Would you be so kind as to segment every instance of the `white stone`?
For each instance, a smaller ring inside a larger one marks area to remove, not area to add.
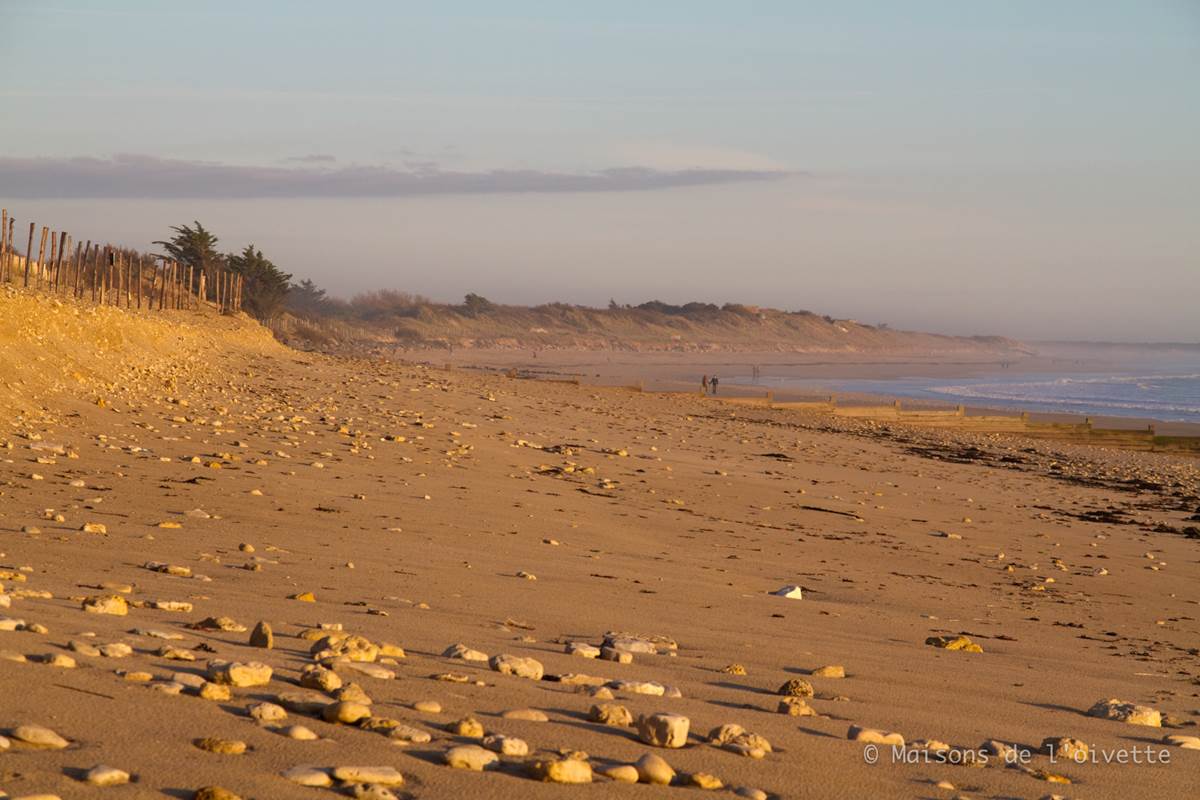
[[[647,744],[668,748],[681,748],[686,744],[690,724],[690,720],[685,716],[677,714],[663,713],[657,713],[649,715],[643,715],[638,718],[636,725],[639,739]]]
[[[97,786],[108,787],[127,784],[130,780],[130,774],[125,771],[105,765],[97,765],[87,772],[85,778],[87,783]]]
[[[499,734],[484,737],[483,746],[491,750],[507,756],[522,757],[528,754],[529,750],[528,745],[524,740]]]
[[[445,762],[453,768],[480,771],[500,760],[495,753],[477,745],[460,745],[449,749],[444,756]]]
[[[544,673],[543,665],[535,659],[507,654],[500,654],[492,657],[489,661],[490,668],[502,674],[513,675],[534,680],[540,680]]]
[[[445,650],[442,655],[445,657],[471,661],[486,662],[489,658],[487,654],[477,650],[473,649],[462,643],[456,643]]]
[[[333,780],[327,769],[304,765],[300,765],[281,772],[282,777],[292,782],[302,786],[318,788],[332,787]]]
[[[398,786],[404,784],[404,779],[401,773],[392,766],[338,766],[331,771],[334,778],[346,783],[356,783],[375,784],[385,786]]]

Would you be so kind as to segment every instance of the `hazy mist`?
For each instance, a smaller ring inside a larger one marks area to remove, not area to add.
[[[1194,3],[1004,3],[850,4],[762,3],[752,17],[722,3],[506,4],[464,2],[447,9],[364,1],[340,14],[324,3],[177,3],[0,2],[0,28],[23,32],[0,48],[0,200],[23,224],[33,221],[146,249],[172,225],[199,219],[232,251],[252,241],[296,278],[312,278],[338,296],[388,286],[452,301],[473,290],[501,303],[730,301],[809,310],[873,323],[959,334],[1004,334],[1025,339],[1200,340],[1200,13]]]

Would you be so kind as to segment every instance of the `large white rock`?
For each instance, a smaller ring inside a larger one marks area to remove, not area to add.
[[[401,773],[392,766],[339,766],[332,769],[333,777],[345,783],[362,783],[389,786],[398,786],[404,784],[404,779]]]
[[[94,767],[87,772],[85,776],[86,782],[94,786],[107,787],[122,785],[129,783],[131,774],[123,770],[101,764]]]
[[[690,724],[690,720],[685,716],[677,714],[663,713],[656,713],[649,715],[643,715],[638,718],[637,723],[638,736],[641,741],[654,746],[669,748],[681,748],[686,744]]]
[[[442,655],[448,658],[453,658],[462,660],[483,662],[488,661],[488,655],[480,651],[473,649],[462,643],[456,643],[447,648]]]
[[[1088,716],[1104,718],[1130,724],[1157,727],[1161,727],[1162,723],[1161,713],[1153,708],[1123,701],[1116,698],[1097,702],[1088,712]]]
[[[543,665],[538,661],[532,658],[522,657],[510,654],[499,654],[489,659],[489,665],[491,669],[502,674],[513,675],[534,680],[540,680],[544,673]]]
[[[300,765],[284,771],[281,775],[288,780],[299,785],[308,787],[323,788],[331,786],[333,782],[328,770],[324,768]]]
[[[497,754],[477,745],[461,745],[449,749],[444,755],[445,762],[452,768],[481,771],[500,760]]]
[[[208,679],[214,683],[229,685],[237,687],[247,687],[264,686],[269,684],[272,674],[272,668],[260,662],[231,662],[214,660],[207,664]]]

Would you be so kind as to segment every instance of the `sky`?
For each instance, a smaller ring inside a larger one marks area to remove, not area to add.
[[[1200,4],[1195,0],[745,2],[417,2],[273,0],[0,0],[0,201],[18,220],[148,249],[174,225],[200,219],[231,252],[252,241],[285,270],[344,296],[374,288],[397,288],[449,301],[472,291],[508,303],[742,302],[946,333],[1137,341],[1200,341]]]

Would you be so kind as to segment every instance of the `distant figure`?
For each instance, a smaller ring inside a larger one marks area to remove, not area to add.
[[[709,379],[706,373],[705,375],[702,376],[702,393],[707,394],[709,387]]]
[[[719,379],[715,374],[710,380],[712,390],[712,394],[715,395],[717,394]]]

